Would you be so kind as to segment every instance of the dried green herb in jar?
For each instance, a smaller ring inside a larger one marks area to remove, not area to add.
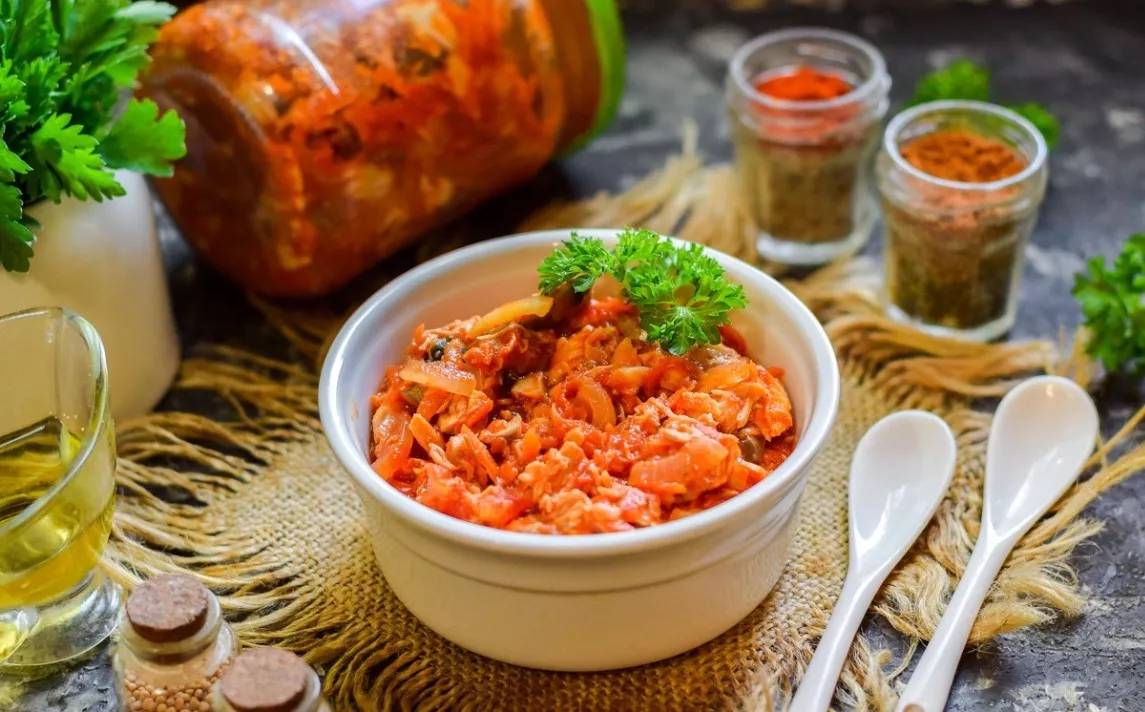
[[[742,126],[736,126],[732,132],[737,154],[737,169],[745,201],[756,225],[775,238],[812,244],[829,243],[846,239],[855,229],[856,200],[867,200],[869,193],[861,167],[865,165],[875,146],[876,135],[861,137],[860,143],[841,141],[802,145],[785,145],[760,138]]]
[[[911,318],[927,324],[958,330],[974,329],[1005,316],[1011,295],[1010,286],[1021,263],[1021,249],[1025,240],[1021,228],[1024,221],[989,209],[962,213],[956,216],[925,217],[883,201],[883,211],[887,226],[886,283],[890,302]]]

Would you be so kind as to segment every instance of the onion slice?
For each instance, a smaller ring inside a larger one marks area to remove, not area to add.
[[[399,377],[403,380],[424,385],[429,388],[437,388],[457,395],[468,396],[473,392],[476,386],[476,379],[475,375],[446,362],[423,361],[416,359],[410,359],[402,368],[399,373]]]
[[[508,302],[479,318],[469,329],[467,335],[469,339],[489,332],[503,325],[520,321],[526,317],[545,317],[553,307],[553,298],[539,295],[532,296]]]
[[[592,424],[597,428],[601,430],[616,424],[616,416],[614,404],[606,391],[593,379],[586,377],[577,380],[577,393],[573,400],[589,412]]]

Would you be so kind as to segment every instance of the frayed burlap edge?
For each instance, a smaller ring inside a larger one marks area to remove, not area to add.
[[[176,388],[208,391],[230,403],[235,419],[224,424],[192,413],[158,413],[119,425],[120,485],[127,496],[117,511],[105,564],[111,575],[126,587],[158,572],[192,571],[217,592],[244,643],[279,645],[306,652],[308,661],[325,666],[331,696],[380,695],[388,708],[425,694],[417,653],[393,642],[364,639],[355,628],[336,629],[322,618],[316,590],[308,587],[289,561],[268,563],[255,555],[258,545],[236,539],[225,528],[207,529],[202,524],[215,492],[240,489],[260,475],[262,466],[291,445],[318,434],[316,369],[274,361],[235,349],[210,348],[184,363]],[[990,423],[990,414],[972,408],[975,399],[999,397],[1021,379],[1037,372],[1058,372],[1088,386],[1095,369],[1083,355],[1084,334],[1067,350],[1046,342],[969,344],[927,335],[883,317],[870,264],[852,259],[786,284],[821,318],[840,357],[845,378],[871,386],[897,408],[924,408],[944,414],[962,444],[981,454]],[[971,642],[980,643],[1006,632],[1079,613],[1084,599],[1067,559],[1077,546],[1100,530],[1101,523],[1079,517],[1082,510],[1100,494],[1145,467],[1145,444],[1125,451],[1124,443],[1145,415],[1145,407],[1091,457],[1089,474],[1059,501],[1044,520],[1022,540],[1001,573],[973,628]],[[601,194],[583,202],[551,206],[534,215],[521,229],[638,225],[691,239],[752,261],[751,227],[728,166],[706,167],[697,152],[694,128],[687,130],[682,153],[622,195]],[[979,526],[981,483],[960,471],[934,522],[880,592],[873,611],[915,644],[929,638],[968,559]],[[890,709],[896,698],[894,680],[910,659],[897,661],[859,636],[840,681],[839,703],[853,709]],[[776,652],[758,675],[743,708],[753,710],[784,709],[811,652],[805,647]],[[313,364],[319,363],[339,321],[255,301],[270,323]],[[363,679],[363,673],[381,664],[398,671],[384,684]],[[449,710],[452,691],[441,690],[433,707]]]

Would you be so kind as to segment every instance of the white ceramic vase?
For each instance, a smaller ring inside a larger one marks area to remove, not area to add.
[[[120,421],[146,413],[156,405],[170,386],[179,366],[180,352],[150,193],[141,175],[122,171],[116,175],[127,195],[100,203],[66,199],[59,204],[43,203],[31,207],[27,212],[40,223],[30,271],[21,275],[0,270],[0,315],[35,307],[63,307],[73,310],[93,324],[105,344],[113,418]]]

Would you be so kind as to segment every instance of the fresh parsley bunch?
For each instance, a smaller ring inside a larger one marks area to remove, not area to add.
[[[100,201],[125,194],[112,171],[122,169],[159,176],[171,175],[173,162],[185,154],[185,126],[173,111],[160,116],[157,105],[150,100],[122,99],[148,61],[147,49],[157,36],[159,27],[175,13],[175,7],[162,2],[119,0],[0,0],[0,262],[7,271],[27,272],[33,253],[35,222],[24,212],[25,207],[43,200],[59,203],[64,196]]]
[[[964,100],[989,102],[991,94],[991,77],[988,69],[969,60],[962,59],[954,62],[948,66],[924,76],[916,85],[915,94],[907,105],[911,106],[940,100]],[[1016,104],[1008,107],[1030,121],[1043,135],[1048,145],[1052,147],[1057,144],[1060,132],[1059,120],[1045,108],[1035,103]]]
[[[650,230],[629,228],[622,232],[617,245],[610,251],[598,238],[582,238],[575,233],[539,265],[540,291],[551,295],[567,282],[578,293],[587,292],[598,279],[609,274],[622,284],[624,296],[638,309],[641,326],[648,334],[649,340],[660,343],[670,353],[682,355],[695,345],[720,343],[719,326],[729,323],[728,312],[746,306],[747,300],[743,288],[727,279],[719,262],[706,254],[699,244],[679,245]]]
[[[1088,272],[1076,275],[1072,293],[1081,305],[1086,326],[1089,332],[1088,353],[1101,361],[1108,371],[1122,370],[1139,375],[1145,372],[1145,233],[1138,233],[1128,239],[1121,253],[1108,269],[1103,257],[1092,258],[1088,264]]]
[[[989,101],[991,80],[988,70],[968,60],[956,60],[946,67],[926,75],[920,79],[915,89],[915,93],[909,103],[910,106],[934,101],[956,99],[960,100]]]

